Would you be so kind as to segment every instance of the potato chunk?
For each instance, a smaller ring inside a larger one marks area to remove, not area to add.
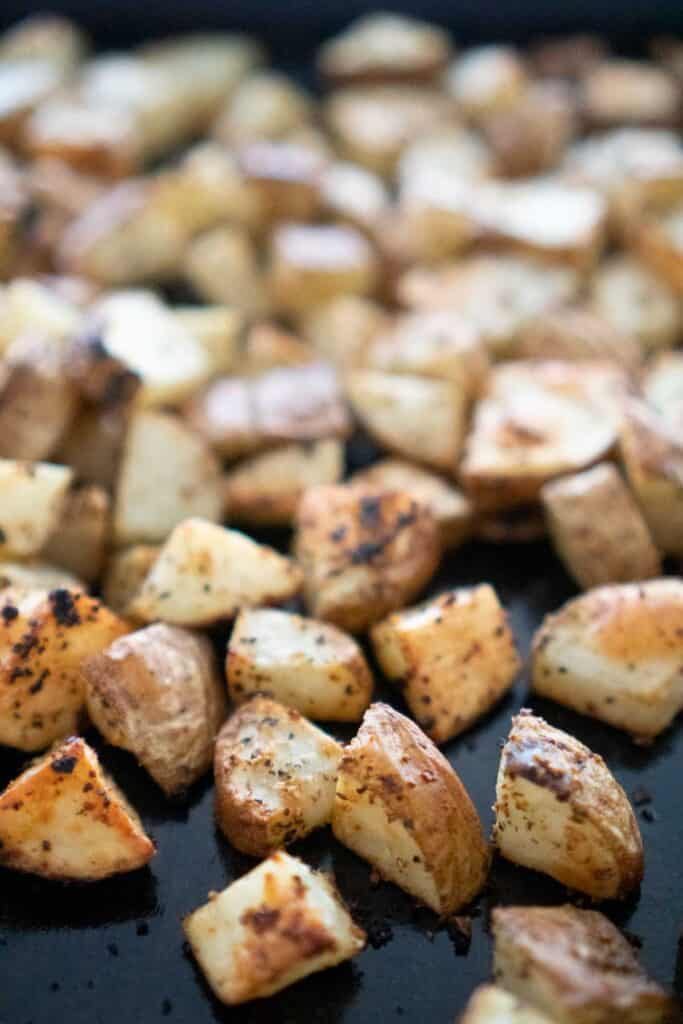
[[[103,581],[103,592],[106,604],[121,615],[128,613],[128,606],[151,569],[159,554],[160,545],[134,545],[113,553],[108,562]]]
[[[216,788],[216,818],[219,826],[231,843],[238,849],[253,856],[266,856],[275,849],[291,843],[331,820],[338,766],[343,748],[332,738],[311,724],[296,711],[264,696],[256,696],[232,714],[221,730],[216,742],[214,765]]]
[[[227,713],[227,704],[222,681],[218,673],[209,640],[181,628],[158,623],[116,640],[108,647],[83,661],[82,671],[85,677],[88,713],[94,724],[110,743],[130,751],[168,796],[184,791],[208,770],[212,762],[215,737]]]
[[[67,491],[73,476],[72,470],[65,466],[0,459],[0,557],[18,557],[23,558],[37,555],[58,523]]]
[[[661,1024],[672,1019],[673,1001],[658,984],[648,978],[628,941],[603,914],[569,905],[559,906],[511,906],[494,908],[492,918],[494,941],[494,972],[501,985],[559,1024],[610,1024],[617,1019],[628,1024]]]
[[[208,357],[212,375],[229,372],[234,367],[241,332],[243,327],[243,318],[236,309],[225,305],[210,305],[208,306],[182,306],[174,308],[173,313],[178,323],[198,341]]]
[[[643,260],[661,280],[668,285],[679,299],[683,296],[683,201],[679,198],[677,202],[658,211],[645,211],[642,223],[637,229],[635,245],[638,253]]]
[[[226,529],[202,519],[192,518],[181,522],[171,533],[129,607],[130,614],[150,623],[158,619],[177,625],[204,626],[235,615],[241,607],[282,603],[297,594],[302,584],[302,572],[292,561],[266,546],[258,544],[240,532]]]
[[[600,719],[641,739],[651,739],[668,726],[683,707],[683,653],[679,642],[683,625],[683,581],[674,578],[602,587],[569,602],[556,613],[547,616],[533,639],[532,680],[535,691],[578,711]]]
[[[186,249],[183,262],[183,273],[188,283],[204,301],[232,306],[248,319],[268,314],[270,303],[259,265],[255,246],[246,231],[238,225],[218,226],[197,237]]]
[[[183,926],[190,945],[208,982],[218,998],[229,1006],[269,996],[306,976],[337,964],[361,951],[365,944],[365,933],[354,924],[338,893],[327,876],[314,871],[294,857],[280,851],[218,894],[211,895],[209,902],[184,919]]]
[[[359,721],[370,700],[373,684],[372,676],[362,651],[353,639],[331,624],[282,611],[258,609],[242,611],[236,621],[228,646],[226,669],[229,693],[233,701],[240,704],[257,692],[265,693],[311,718],[322,721]]]
[[[489,114],[506,110],[514,106],[526,88],[526,74],[521,56],[511,47],[496,45],[486,45],[467,50],[455,60],[446,77],[447,89],[455,98],[460,108],[467,117],[476,121]]]
[[[55,589],[82,590],[87,590],[85,583],[60,567],[41,561],[15,562],[4,562],[0,563],[0,591],[9,588],[14,592],[39,590],[48,592]]]
[[[553,1024],[554,1019],[547,1016],[497,985],[480,985],[473,993],[468,1003],[464,1014],[459,1020],[459,1024]]]
[[[604,314],[594,311],[588,306],[576,305],[545,311],[520,332],[512,354],[523,359],[564,360],[573,361],[596,360],[611,360],[632,372],[641,367],[642,351],[638,338],[629,329],[615,324]]]
[[[307,124],[312,117],[312,105],[308,96],[287,76],[276,71],[267,70],[250,74],[229,97],[213,128],[213,136],[227,145],[239,145],[259,139],[278,139]]]
[[[453,590],[413,608],[395,612],[372,628],[371,638],[377,659],[384,673],[392,680],[400,681],[402,694],[411,712],[424,730],[435,742],[442,743],[463,731],[493,706],[510,687],[521,665],[507,617],[492,586],[483,584],[476,587]]]
[[[645,62],[612,59],[601,62],[588,72],[582,84],[582,104],[585,116],[593,127],[608,127],[620,124],[662,126],[675,124],[680,113],[680,90],[674,77],[667,70]]]
[[[387,705],[378,702],[368,709],[356,738],[345,749],[339,771],[332,823],[336,838],[372,864],[386,879],[393,882],[444,917],[473,899],[485,882],[490,858],[476,810],[453,768],[414,723]]]
[[[649,362],[641,380],[643,394],[649,405],[653,407],[673,436],[683,437],[683,352],[667,352],[661,353]]]
[[[611,774],[604,761],[572,736],[551,726],[524,709],[513,721],[511,730],[502,752],[496,790],[494,841],[503,856],[517,864],[543,872],[571,888],[587,894],[596,900],[622,898],[639,885],[643,874],[643,846],[637,822],[627,796]]]
[[[659,575],[661,568],[660,559],[642,514],[619,472],[613,465],[603,463],[589,470],[545,484],[540,493],[554,546],[566,568],[583,590],[606,583],[646,579]]]
[[[440,557],[440,540],[437,524],[429,510],[403,492],[361,491],[357,486],[315,487],[306,492],[298,510],[295,553],[304,573],[304,592],[308,608],[314,616],[330,621],[351,632],[360,632],[418,594],[435,571]]]
[[[69,881],[93,881],[141,868],[151,860],[156,851],[137,814],[113,781],[104,773],[94,750],[81,738],[74,736],[32,764],[4,790],[0,797],[0,865],[48,878]]]
[[[60,517],[41,553],[46,560],[64,568],[90,584],[101,574],[111,537],[111,503],[107,491],[96,485],[84,485],[73,490],[66,495]]]
[[[649,268],[628,257],[615,257],[608,260],[597,269],[591,283],[591,303],[595,311],[616,329],[635,337],[645,352],[671,347],[677,344],[683,336],[683,311],[680,303],[665,281],[661,281]]]

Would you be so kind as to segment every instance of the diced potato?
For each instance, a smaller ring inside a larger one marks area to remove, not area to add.
[[[192,516],[218,522],[222,517],[223,503],[220,466],[206,444],[177,417],[164,412],[142,411],[133,416],[125,440],[116,491],[113,527],[116,544],[153,543],[163,541],[177,524]]]
[[[228,306],[215,305],[198,307],[192,306],[175,307],[173,311],[175,317],[182,329],[192,335],[201,345],[209,359],[211,375],[226,373],[232,369],[236,360],[239,339],[243,326],[243,319],[238,311]]]
[[[221,1001],[231,1005],[269,996],[306,976],[337,964],[361,951],[365,944],[365,933],[354,924],[336,889],[326,875],[315,872],[298,859],[280,851],[234,882],[219,894],[214,893],[206,904],[184,919],[183,927],[193,952],[210,986]]]
[[[649,362],[641,381],[643,394],[648,404],[652,406],[673,436],[682,436],[683,428],[683,352],[666,352],[661,353]]]
[[[645,266],[628,257],[623,256],[610,259],[597,269],[591,283],[591,304],[596,313],[618,330],[635,337],[645,351],[669,348],[677,344],[683,337],[683,308],[670,288]]]
[[[632,372],[640,367],[642,352],[640,342],[628,327],[617,325],[602,312],[594,311],[589,305],[564,307],[544,312],[521,331],[513,353],[515,357],[526,359],[565,360],[572,361],[597,360],[612,360]]]
[[[240,373],[247,375],[257,375],[273,369],[308,365],[318,361],[314,349],[296,335],[271,322],[259,322],[249,328],[240,351],[240,356],[237,368]]]
[[[571,91],[563,82],[533,82],[509,109],[494,111],[482,119],[483,134],[491,148],[498,175],[506,177],[525,177],[543,173],[556,165],[576,130],[576,101]]]
[[[87,589],[85,583],[74,576],[63,568],[40,561],[29,561],[27,562],[0,562],[0,590],[10,589],[14,594],[39,590],[47,592],[57,589],[66,589],[70,590]],[[0,601],[4,601],[4,595],[0,595]]]
[[[474,182],[467,177],[455,175],[437,165],[429,169],[402,178],[397,212],[399,228],[403,233],[403,263],[410,265],[415,263],[434,265],[459,256],[478,239],[480,231],[474,216],[478,194]]]
[[[571,82],[576,82],[583,78],[585,73],[606,57],[608,50],[605,42],[600,36],[584,33],[543,38],[530,47],[530,55],[534,69],[541,78],[565,79]]]
[[[262,857],[303,837],[331,820],[338,766],[343,748],[331,737],[311,724],[297,711],[265,696],[255,696],[232,714],[219,733],[216,743],[214,766],[216,789],[216,818],[219,826],[233,846],[246,854]]]
[[[541,508],[534,503],[511,508],[483,512],[475,507],[475,516],[473,526],[475,537],[489,543],[499,544],[512,543],[529,543],[543,538],[546,534],[546,524]]]
[[[378,872],[444,917],[474,899],[486,880],[490,858],[477,812],[453,768],[415,724],[384,703],[375,703],[367,710],[356,738],[345,748],[339,770],[332,822],[335,838],[371,863]]]
[[[415,607],[395,612],[372,628],[371,637],[376,658],[386,676],[400,684],[402,694],[412,714],[427,734],[437,743],[442,743],[463,731],[490,709],[511,686],[521,666],[507,617],[494,589],[487,583],[475,587],[452,590]]]
[[[52,879],[68,881],[96,881],[117,874],[139,869],[147,864],[156,853],[154,844],[146,834],[139,817],[111,778],[104,773],[95,752],[82,738],[69,739],[32,764],[0,794],[0,862],[3,866]]]
[[[268,314],[270,302],[260,269],[255,246],[244,229],[238,226],[219,226],[196,238],[186,249],[183,264],[183,272],[187,281],[204,301],[232,306],[248,319]]]
[[[0,57],[4,60],[14,60],[35,59],[48,61],[60,67],[68,69],[76,65],[83,57],[87,48],[87,40],[79,28],[71,19],[55,14],[42,14],[38,13],[24,18],[14,24],[3,33],[0,42]]]
[[[321,355],[340,367],[363,363],[366,350],[372,338],[388,325],[389,319],[383,308],[372,300],[355,295],[342,295],[310,313],[303,321],[304,333]]]
[[[106,604],[119,614],[126,615],[130,604],[159,555],[160,547],[156,545],[134,545],[111,554],[103,580],[103,593]]]
[[[61,69],[50,61],[34,58],[24,58],[0,61],[0,93],[2,97],[2,104],[0,108],[0,143],[16,148],[21,146],[25,126],[33,111],[40,107],[61,86],[64,75]]]
[[[446,188],[448,182],[457,179],[475,181],[490,177],[494,170],[492,154],[484,140],[477,133],[458,127],[446,133],[440,132],[419,136],[403,150],[397,169],[397,175],[401,194],[410,183],[422,178],[440,183]]]
[[[385,373],[373,370],[357,369],[350,372],[347,378],[348,395],[353,409],[360,421],[379,444],[400,456],[418,461],[438,470],[454,473],[463,443],[466,396],[464,386],[450,381],[414,376]]]
[[[617,1019],[627,1024],[663,1024],[672,1019],[673,1001],[658,984],[649,979],[639,962],[631,944],[603,914],[569,905],[559,906],[517,906],[495,907],[492,917],[494,940],[494,972],[499,983],[520,999],[526,1000],[540,1012],[559,1024],[606,1024]]]
[[[227,513],[231,521],[250,525],[291,525],[303,493],[310,487],[326,484],[335,484],[342,479],[344,467],[344,448],[340,441],[332,439],[302,444],[292,444],[252,456],[239,463],[224,476],[223,491]]]
[[[405,493],[397,491],[362,490],[356,486],[337,485],[312,488],[305,493],[298,510],[294,550],[304,574],[304,593],[308,608],[315,617],[330,621],[351,632],[361,632],[393,610],[404,605],[419,593],[436,570],[441,552],[439,528],[430,511]]]
[[[223,682],[217,670],[209,639],[180,628],[157,623],[118,639],[105,649],[85,660],[81,669],[85,678],[87,707],[90,718],[109,743],[130,751],[168,796],[184,791],[211,767],[215,737],[226,716],[227,706]]]
[[[201,140],[188,150],[178,167],[159,175],[156,180],[160,185],[159,190],[167,213],[184,224],[186,235],[192,238],[201,233],[201,239],[213,239],[215,233],[217,241],[216,256],[220,255],[220,239],[243,238],[242,230],[257,232],[263,227],[263,212],[256,196],[250,189],[238,162],[237,155],[218,143]],[[237,265],[224,270],[237,270]]]
[[[55,350],[59,351],[66,339],[77,330],[82,319],[82,311],[44,283],[26,278],[14,278],[5,288],[0,299],[0,350],[5,351],[12,342],[27,334],[53,341]]]
[[[441,477],[409,462],[387,457],[358,472],[352,478],[352,482],[366,489],[401,491],[410,495],[430,510],[440,529],[443,550],[459,547],[471,534],[473,511],[471,504],[458,489]]]
[[[679,195],[677,204],[655,214],[646,214],[637,232],[635,245],[638,253],[643,260],[662,281],[672,289],[680,301],[683,294],[683,203]]]
[[[627,797],[601,758],[572,736],[551,726],[524,709],[513,721],[510,733],[502,751],[496,791],[494,841],[502,855],[513,862],[549,875],[568,887],[587,894],[595,900],[623,898],[639,885],[643,874],[643,844],[636,819]]]
[[[459,1024],[553,1024],[554,1019],[547,1016],[497,985],[486,984],[476,988],[468,1002],[464,1015],[459,1019]]]
[[[305,221],[312,220],[320,209],[320,184],[327,160],[309,147],[283,141],[256,140],[241,147],[238,154],[238,163],[246,185],[259,209],[262,220],[266,224],[284,220]]]
[[[113,490],[118,474],[121,452],[128,424],[128,409],[118,404],[107,406],[84,404],[71,425],[59,448],[58,455],[60,461],[69,465],[79,480]]]
[[[329,166],[323,173],[320,184],[321,200],[326,214],[334,219],[347,222],[371,235],[381,217],[389,211],[389,194],[382,180],[366,168],[349,162],[336,162]]]
[[[103,567],[111,537],[111,503],[107,491],[96,485],[85,485],[66,494],[59,519],[41,552],[41,557],[67,570],[79,578],[91,583],[99,577]]]
[[[328,623],[277,610],[256,609],[242,611],[236,621],[228,646],[226,669],[229,695],[236,704],[242,703],[258,692],[263,692],[309,717],[321,721],[359,721],[372,695],[373,680],[363,653],[352,638]]]
[[[567,603],[558,612],[547,616],[534,637],[532,661],[532,683],[535,691],[564,705],[623,729],[642,741],[652,739],[668,726],[683,707],[683,656],[679,645],[683,627],[683,582],[679,579],[659,579],[646,582],[600,587]]]
[[[192,518],[180,523],[171,533],[129,607],[130,613],[147,622],[160,620],[179,625],[202,626],[235,616],[240,608],[282,603],[295,596],[302,587],[302,572],[295,563],[268,547],[258,544],[240,532],[226,529],[202,519]]]
[[[446,77],[447,89],[456,100],[459,107],[468,118],[478,122],[483,116],[512,108],[524,91],[527,83],[524,65],[520,55],[510,47],[499,45],[488,45],[467,50],[455,60]]]
[[[313,115],[311,100],[292,80],[277,71],[269,70],[249,75],[229,97],[213,128],[213,134],[220,141],[230,145],[238,145],[259,139],[278,139],[307,124]]]
[[[668,71],[655,65],[631,60],[615,59],[601,62],[588,72],[583,81],[581,98],[584,115],[593,127],[605,127],[628,124],[659,126],[674,125],[680,113],[680,91],[675,79]]]
[[[44,590],[20,593],[15,605],[10,591],[4,596],[3,629],[0,639],[0,742],[27,751],[42,750],[56,740],[76,731],[85,703],[84,681],[80,669],[84,659],[105,647],[115,639],[130,631],[128,624],[81,590],[59,588],[47,594]]]
[[[50,535],[58,524],[66,494],[73,478],[73,472],[69,467],[40,462],[34,463],[0,458],[0,558],[29,557],[39,554]]]

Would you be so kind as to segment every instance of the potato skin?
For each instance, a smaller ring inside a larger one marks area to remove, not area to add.
[[[83,663],[88,711],[92,721],[109,742],[132,752],[168,796],[184,791],[211,767],[215,737],[227,713],[227,700],[208,639],[184,629],[158,623],[116,640],[107,648]]]

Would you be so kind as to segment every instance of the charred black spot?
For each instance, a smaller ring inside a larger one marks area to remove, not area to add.
[[[19,614],[18,608],[12,605],[7,605],[2,608],[1,614],[4,621],[7,624],[17,618]]]
[[[381,524],[381,503],[382,499],[379,494],[378,496],[366,496],[361,498],[360,503],[360,521],[362,526],[367,529],[375,529]]]
[[[64,774],[71,774],[76,766],[77,758],[71,755],[65,755],[54,759],[51,763],[51,769],[57,773]]]
[[[53,591],[49,595],[49,599],[53,612],[58,623],[63,626],[68,627],[78,625],[81,621],[80,616],[75,604],[72,594],[67,589],[58,589]]]

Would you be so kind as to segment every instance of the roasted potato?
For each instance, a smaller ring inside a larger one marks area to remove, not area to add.
[[[645,352],[675,346],[683,337],[683,307],[668,285],[642,264],[626,256],[611,258],[598,268],[591,281],[591,304],[596,313],[618,330],[637,339]]]
[[[623,898],[639,885],[643,874],[643,845],[637,822],[627,796],[611,774],[604,761],[572,736],[551,726],[526,709],[513,718],[511,730],[502,751],[496,790],[494,841],[501,854],[515,863],[547,874],[571,888],[587,894],[594,900]]]
[[[350,295],[341,295],[303,318],[303,329],[305,335],[322,357],[341,367],[362,363],[365,357],[365,352],[372,338],[389,323],[389,318],[384,309],[371,299]]]
[[[365,944],[365,933],[355,925],[334,886],[326,875],[315,872],[301,861],[280,851],[234,882],[219,894],[214,893],[206,904],[184,919],[183,927],[191,948],[210,986],[221,1001],[231,1005],[269,996],[306,976],[337,964],[361,951]]]
[[[482,118],[483,134],[491,149],[497,173],[504,177],[525,177],[540,174],[551,169],[557,164],[576,129],[576,101],[568,85],[558,81],[531,83],[511,107],[494,111]]]
[[[226,672],[230,697],[238,705],[257,693],[264,693],[314,719],[321,721],[358,721],[369,704],[372,692],[373,679],[361,649],[353,639],[331,624],[278,610],[250,609],[242,611],[236,620],[228,646]]]
[[[68,489],[73,477],[73,471],[66,466],[40,462],[25,462],[0,458],[0,558],[24,558],[38,555],[59,521]]]
[[[339,769],[332,821],[334,837],[371,863],[378,872],[444,917],[473,899],[486,881],[490,857],[476,810],[453,768],[415,724],[384,703],[375,703],[367,711],[357,736],[345,749]]]
[[[463,731],[493,706],[510,687],[521,665],[507,617],[493,588],[486,583],[476,587],[452,590],[413,608],[395,612],[372,627],[371,636],[376,658],[386,676],[400,684],[402,694],[412,714],[427,734],[437,743],[442,743]]]
[[[323,173],[320,182],[320,199],[326,215],[333,219],[348,223],[372,236],[381,218],[388,213],[390,204],[389,192],[380,178],[368,169],[349,162],[335,162],[328,166]]]
[[[216,743],[214,761],[216,792],[215,810],[217,823],[232,845],[249,855],[262,857],[303,837],[313,830],[330,823],[338,767],[343,749],[333,738],[314,726],[297,711],[265,696],[255,696],[233,713],[220,731]]]
[[[683,294],[683,203],[679,192],[678,202],[658,212],[646,212],[642,223],[636,231],[635,246],[638,254],[657,276],[671,288],[680,301]]]
[[[589,306],[576,305],[546,311],[530,322],[520,333],[512,354],[516,357],[527,360],[531,359],[577,361],[592,360],[613,361],[633,373],[640,367],[642,356],[641,345],[636,335],[632,334],[630,329],[616,324],[603,313],[594,310]]]
[[[603,61],[588,71],[582,82],[581,101],[584,115],[592,127],[599,128],[631,124],[658,126],[674,126],[680,114],[680,91],[675,79],[667,70],[645,62],[612,59]]]
[[[241,345],[236,370],[240,374],[257,376],[270,370],[309,365],[319,360],[313,347],[293,333],[271,322],[263,321],[250,326]]]
[[[24,18],[9,27],[2,35],[0,42],[0,59],[5,60],[19,60],[30,59],[45,60],[64,68],[68,69],[76,65],[84,56],[88,46],[88,42],[84,34],[71,19],[55,14],[35,14]]]
[[[207,639],[179,627],[158,623],[118,639],[83,662],[88,714],[95,725],[109,742],[130,751],[168,796],[184,791],[208,770],[212,762],[215,737],[226,716],[227,706],[223,683],[217,671],[212,649]]]
[[[305,222],[314,219],[320,210],[321,202],[320,185],[327,161],[309,147],[300,145],[284,140],[256,140],[241,146],[238,152],[238,165],[245,182],[260,212],[260,220],[266,225],[285,220]]]
[[[235,616],[240,608],[281,603],[295,596],[302,587],[302,571],[295,563],[268,547],[259,544],[240,532],[227,529],[199,518],[190,518],[177,525],[169,536],[135,596],[129,604],[129,613],[149,623],[158,619],[176,625],[203,626]]]
[[[513,995],[498,985],[485,984],[480,986],[473,992],[463,1015],[459,1020],[459,1024],[553,1024],[553,1019],[538,1011],[529,1004]]]
[[[96,881],[113,875],[138,869],[147,864],[156,853],[154,844],[146,834],[139,817],[111,778],[104,773],[94,750],[82,738],[72,737],[30,765],[23,773],[10,783],[0,796],[0,864],[15,870],[66,881]]]
[[[160,550],[159,545],[134,545],[112,553],[108,561],[102,584],[104,598],[107,605],[119,614],[125,615],[129,606],[157,558]]]
[[[649,405],[652,406],[673,436],[680,436],[683,428],[683,352],[666,352],[660,354],[649,362],[641,381],[643,395]]]
[[[111,503],[107,491],[96,485],[84,485],[69,492],[65,497],[59,519],[41,552],[41,557],[67,570],[82,580],[92,583],[100,576],[111,539]]]
[[[246,77],[228,98],[213,127],[213,136],[225,144],[234,146],[261,139],[279,139],[308,124],[312,118],[313,110],[310,98],[288,77],[276,71],[258,71]]]
[[[4,353],[13,341],[21,340],[25,335],[46,340],[54,342],[53,350],[57,353],[65,347],[66,340],[78,329],[83,317],[83,311],[43,282],[19,277],[9,282],[0,297],[0,349]]]
[[[203,300],[212,303],[218,303],[233,307],[248,319],[267,315],[270,303],[266,287],[261,275],[255,247],[246,231],[242,227],[226,225],[214,228],[196,238],[186,249],[183,261],[183,274],[186,280]]]
[[[56,457],[62,462],[71,467],[78,479],[86,483],[98,485],[112,491],[118,476],[121,453],[131,409],[126,405],[103,406],[91,403],[83,403],[60,445]]]
[[[492,923],[494,938],[494,973],[499,984],[559,1024],[609,1024],[618,1018],[626,1024],[662,1024],[673,1019],[674,1002],[658,984],[648,978],[629,942],[603,914],[569,905],[559,906],[517,906],[497,907],[493,910]]]
[[[29,561],[27,562],[0,562],[0,590],[11,589],[14,594],[38,590],[48,592],[59,588],[70,590],[87,589],[85,583],[60,567],[41,561]],[[0,602],[4,597],[0,595]]]
[[[487,45],[468,50],[455,59],[446,77],[446,86],[465,116],[476,122],[486,115],[507,110],[514,107],[526,88],[527,80],[522,58],[513,48],[499,45]]]
[[[536,692],[628,732],[640,740],[650,740],[667,727],[683,707],[683,656],[680,649],[680,638],[683,627],[683,582],[679,579],[659,579],[646,582],[601,587],[569,602],[557,612],[547,616],[534,637],[532,660],[532,684]]]
[[[440,557],[439,528],[431,512],[404,492],[365,490],[352,486],[337,485],[312,488],[306,492],[299,507],[294,549],[304,575],[304,595],[309,610],[315,617],[330,621],[350,632],[362,632],[385,615],[417,595],[435,571]]]
[[[219,305],[201,307],[191,306],[174,307],[173,313],[180,326],[198,341],[208,356],[212,375],[226,373],[232,369],[236,361],[239,339],[244,320],[237,310],[229,306]]]

